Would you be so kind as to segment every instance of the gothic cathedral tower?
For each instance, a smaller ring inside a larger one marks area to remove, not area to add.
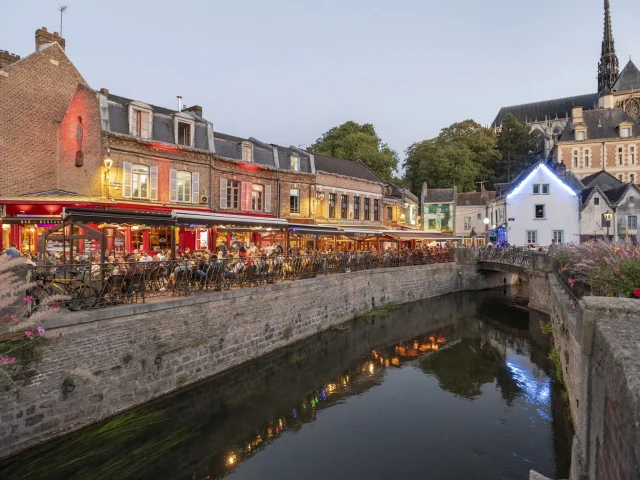
[[[604,21],[604,35],[602,45],[601,58],[598,67],[598,93],[607,88],[611,90],[619,74],[619,66],[618,59],[616,54],[612,30],[610,10],[610,4],[609,0],[605,0],[604,5],[605,14]]]

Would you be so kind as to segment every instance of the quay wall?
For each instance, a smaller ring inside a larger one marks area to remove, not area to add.
[[[477,266],[448,263],[362,271],[226,292],[217,292],[142,304],[134,304],[74,314],[67,313],[45,321],[46,341],[41,349],[42,357],[32,368],[33,375],[14,384],[0,383],[0,458],[78,429],[192,384],[349,320],[361,314],[392,304],[400,304],[464,290],[477,290],[515,283],[518,275],[510,273],[479,271]]]
[[[572,452],[571,480],[599,479],[640,480],[640,300],[621,298],[585,297],[576,304],[567,294],[555,276],[548,275],[550,320],[552,324],[554,344],[559,356],[565,386],[567,390],[575,431]]]

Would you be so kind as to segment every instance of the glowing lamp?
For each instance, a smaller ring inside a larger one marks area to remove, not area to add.
[[[2,227],[3,230],[9,230],[11,228],[9,224],[3,224]]]
[[[486,217],[485,217],[483,221],[484,224],[487,225],[490,223],[490,219]]]
[[[611,221],[612,217],[612,213],[608,212],[607,212],[603,214],[604,219],[608,222]]]
[[[103,161],[105,167],[108,172],[111,168],[113,164],[113,160],[107,156]]]
[[[131,230],[135,231],[139,229],[139,226],[137,225],[133,225],[131,228]]]

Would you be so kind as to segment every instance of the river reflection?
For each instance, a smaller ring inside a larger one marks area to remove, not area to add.
[[[455,294],[399,307],[388,314],[364,317],[291,347],[62,440],[29,451],[0,465],[0,478],[58,479],[152,478],[157,479],[266,478],[356,478],[389,479],[411,476],[418,478],[526,478],[531,468],[550,476],[568,476],[569,437],[556,418],[564,418],[560,402],[552,402],[555,387],[548,376],[547,339],[539,333],[539,319],[522,307],[522,292],[498,290]]]

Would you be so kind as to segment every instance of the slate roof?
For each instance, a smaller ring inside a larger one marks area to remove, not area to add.
[[[571,171],[566,171],[564,178],[564,182],[576,192],[580,192],[585,189],[585,186],[579,178]]]
[[[173,117],[178,111],[154,105],[148,105],[153,109],[152,140],[156,140],[164,143],[175,144]],[[109,124],[110,132],[129,135],[129,126],[128,105],[134,100],[109,93],[108,98]],[[195,122],[194,139],[194,148],[205,150],[209,150],[207,131],[207,121],[192,112],[186,111],[179,112],[185,114],[193,118]]]
[[[629,61],[618,77],[611,90],[620,92],[635,89],[640,89],[640,71],[630,59]]]
[[[604,170],[584,177],[581,181],[585,188],[589,188],[597,186],[604,190],[607,190],[612,188],[616,188],[624,184]]]
[[[423,203],[453,203],[455,200],[455,193],[453,187],[448,189],[427,189],[425,197]]]
[[[484,197],[482,192],[466,192],[457,194],[456,203],[457,206],[484,206],[488,202],[496,198],[496,191],[484,191]]]
[[[617,108],[607,108],[583,112],[583,123],[587,128],[587,141],[601,139],[617,138],[620,136],[618,127],[623,122],[630,122],[635,125],[632,131],[632,137],[640,138],[640,124],[636,123],[628,114],[621,109]],[[559,142],[575,141],[575,134],[574,130],[577,125],[570,120],[559,140]]]
[[[359,161],[346,160],[319,154],[314,154],[315,166],[317,171],[363,179],[371,182],[380,183],[384,183],[382,179],[377,175],[363,163]]]
[[[617,203],[621,200],[632,185],[628,184],[624,184],[614,188],[609,189],[603,192],[607,197],[611,203],[615,205]]]
[[[507,115],[511,114],[517,119],[522,122],[526,122],[541,121],[547,119],[555,119],[570,118],[571,114],[572,108],[576,106],[582,106],[584,110],[591,110],[596,108],[599,95],[596,93],[591,94],[580,95],[551,100],[511,106],[501,108],[492,124],[492,127],[499,127]]]
[[[599,194],[600,196],[608,206],[613,207],[612,203],[603,190],[598,186],[587,188],[580,192],[581,200],[581,208],[584,209],[588,205],[592,198],[595,194]]]

